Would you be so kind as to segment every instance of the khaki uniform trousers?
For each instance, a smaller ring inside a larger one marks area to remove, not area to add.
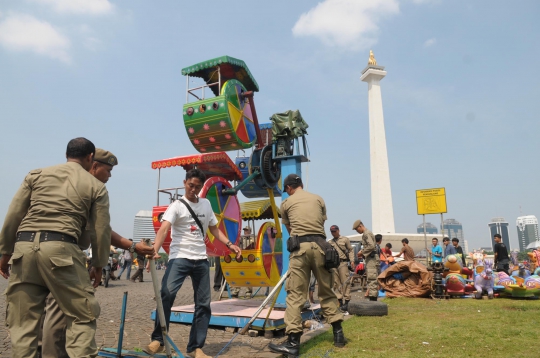
[[[348,280],[350,276],[348,266],[348,262],[341,262],[338,268],[333,269],[334,283],[334,291],[339,301],[340,300],[344,299],[349,302],[351,298],[351,280]]]
[[[318,296],[324,317],[328,323],[343,321],[343,314],[338,311],[338,302],[335,294],[332,289],[333,283],[333,274],[324,268],[324,252],[315,242],[306,242],[300,244],[300,249],[290,254],[289,271],[285,286],[287,294],[286,301],[285,321],[286,327],[286,334],[297,333],[303,332],[301,312],[308,294],[311,271],[313,273],[318,283]]]
[[[17,242],[10,263],[12,269],[6,294],[6,324],[10,332],[12,343],[12,358],[30,358],[37,357],[38,335],[47,295],[51,293],[64,313],[66,321],[66,350],[70,357],[96,357],[98,352],[95,341],[96,321],[101,311],[86,269],[86,256],[75,244],[59,242],[39,242],[39,232],[33,242]]]
[[[42,336],[42,351],[41,358],[69,358],[66,349],[66,321],[65,316],[53,296],[49,294],[46,299],[46,304]]]
[[[374,257],[373,259],[369,256],[365,258],[366,267],[367,289],[368,297],[378,297],[378,283],[377,279],[378,275],[378,265],[379,267],[378,260]]]

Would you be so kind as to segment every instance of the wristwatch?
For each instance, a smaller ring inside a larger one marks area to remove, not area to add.
[[[229,247],[230,249],[230,247],[232,244],[233,243],[229,241],[226,245],[228,249]]]
[[[129,249],[128,249],[130,253],[134,253],[135,251],[135,247],[136,243],[134,242],[133,242]]]

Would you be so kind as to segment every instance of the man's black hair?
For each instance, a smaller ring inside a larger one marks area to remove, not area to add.
[[[381,234],[376,234],[375,236],[376,242],[381,242],[383,237]]]
[[[438,238],[433,238],[432,241],[435,240],[438,242]]]
[[[459,243],[459,239],[458,238],[454,238],[450,241]]]
[[[81,159],[91,154],[95,154],[95,145],[88,139],[81,137],[70,140],[67,146],[66,153],[66,158],[77,159]]]
[[[391,249],[392,248],[392,244],[391,243],[387,243],[386,246],[387,247]]]
[[[206,176],[201,170],[197,169],[192,169],[188,171],[187,170],[185,180],[188,180],[192,178],[198,178],[203,184],[206,180]]]
[[[501,235],[499,234],[495,234],[494,237],[497,237],[502,239]]]
[[[409,242],[410,241],[406,238],[405,238],[400,241],[403,243],[404,243],[408,244]]]
[[[451,240],[447,237],[444,237],[443,242],[449,241]]]
[[[302,186],[303,185],[301,181],[300,183],[295,183],[286,185],[288,186],[292,189],[295,189]]]

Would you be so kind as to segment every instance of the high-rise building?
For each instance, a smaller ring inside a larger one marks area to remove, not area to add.
[[[492,245],[492,251],[495,244],[494,237],[495,233],[501,235],[502,242],[507,247],[509,251],[511,247],[510,244],[509,231],[508,229],[509,225],[503,217],[496,217],[491,219],[491,221],[488,225],[490,232],[490,241]]]
[[[437,234],[438,232],[438,230],[436,226],[428,222],[425,226],[426,226],[426,233],[429,234]],[[424,226],[423,224],[419,224],[417,228],[417,233],[422,234],[424,233]]]
[[[152,217],[152,211],[140,210],[136,215],[134,220],[133,239],[134,242],[140,242],[142,239],[147,238],[151,239],[155,238],[156,233],[153,226]]]
[[[538,226],[538,222],[537,218],[533,215],[529,215],[523,216],[517,218],[516,222],[517,226],[518,237],[519,249],[521,251],[525,251],[528,245],[534,242],[539,239]]]
[[[454,238],[458,238],[460,243],[460,244],[464,242],[464,238],[462,224],[456,220],[454,219],[446,219],[443,223],[443,227],[441,228],[441,232],[444,238],[445,237],[449,237],[450,239]]]

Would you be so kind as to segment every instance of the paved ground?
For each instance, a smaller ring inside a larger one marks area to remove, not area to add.
[[[99,346],[110,347],[117,347],[118,340],[122,298],[125,291],[129,292],[123,347],[127,349],[142,348],[150,342],[150,335],[153,329],[153,322],[150,318],[150,313],[155,307],[154,295],[150,275],[145,273],[145,281],[141,283],[132,283],[125,280],[111,281],[110,286],[105,289],[101,285],[95,294],[101,305],[101,315],[98,321],[98,329],[96,335],[96,340]],[[269,351],[267,345],[273,340],[264,338],[263,336],[253,337],[246,335],[239,335],[221,356],[226,357],[279,357]],[[234,333],[228,332],[223,329],[210,329],[204,351],[209,355],[215,356],[232,337]],[[191,326],[171,323],[170,335],[184,354]],[[11,357],[11,344],[9,334],[4,321],[0,325],[0,357]],[[187,279],[178,294],[174,305],[192,304],[193,300],[191,280]],[[5,297],[0,298],[0,310],[3,319],[5,316]],[[0,278],[0,291],[3,292],[7,286],[7,280]],[[353,298],[362,298],[363,292],[353,292]],[[213,292],[212,301],[218,300],[219,293]],[[311,334],[303,335],[303,341],[309,338]],[[158,271],[159,279],[163,276],[164,271]],[[278,337],[275,341],[280,341],[283,339]],[[244,293],[243,289],[240,294]]]

